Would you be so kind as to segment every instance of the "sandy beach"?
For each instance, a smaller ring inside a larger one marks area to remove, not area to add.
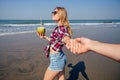
[[[44,54],[44,48],[47,43],[47,41],[39,38],[38,37],[36,34],[37,33],[27,33],[25,34],[20,34],[12,35],[0,36],[0,80],[43,80],[43,78],[45,71],[49,64],[49,59],[46,58]],[[89,52],[85,54],[79,55],[72,54],[71,52],[64,47],[63,49],[67,56],[67,62],[66,69],[65,74],[66,72],[66,78],[69,80],[120,80],[120,63],[100,55],[93,52]],[[110,28],[88,28],[74,29],[73,32],[73,38],[78,37],[82,37],[82,36],[97,40],[104,42],[115,43],[120,43],[120,35],[119,37],[120,32],[120,28],[118,27],[112,27]],[[49,36],[50,31],[45,34]]]

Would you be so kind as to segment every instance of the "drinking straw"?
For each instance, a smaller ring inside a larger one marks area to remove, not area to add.
[[[43,25],[41,16],[40,19],[40,24]]]

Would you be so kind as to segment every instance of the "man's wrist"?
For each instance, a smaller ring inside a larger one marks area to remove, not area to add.
[[[89,44],[89,50],[93,50],[93,52],[99,43],[98,41],[92,40],[91,40]]]

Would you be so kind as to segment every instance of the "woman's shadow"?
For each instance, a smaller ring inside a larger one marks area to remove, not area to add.
[[[79,62],[75,65],[73,66],[72,64],[68,64],[68,67],[73,69],[69,72],[70,75],[68,79],[66,80],[78,80],[79,74],[80,71],[82,75],[85,79],[85,80],[89,80],[89,79],[85,71],[86,68],[84,62],[82,61],[80,62]]]

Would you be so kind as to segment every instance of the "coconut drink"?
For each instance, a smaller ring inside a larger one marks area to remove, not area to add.
[[[36,28],[38,29],[36,30],[39,34],[44,35],[45,35],[45,27],[44,26],[40,26]]]
[[[37,27],[36,31],[40,34],[43,35],[45,35],[45,28],[42,22],[42,21],[41,17],[40,20],[41,26]]]

